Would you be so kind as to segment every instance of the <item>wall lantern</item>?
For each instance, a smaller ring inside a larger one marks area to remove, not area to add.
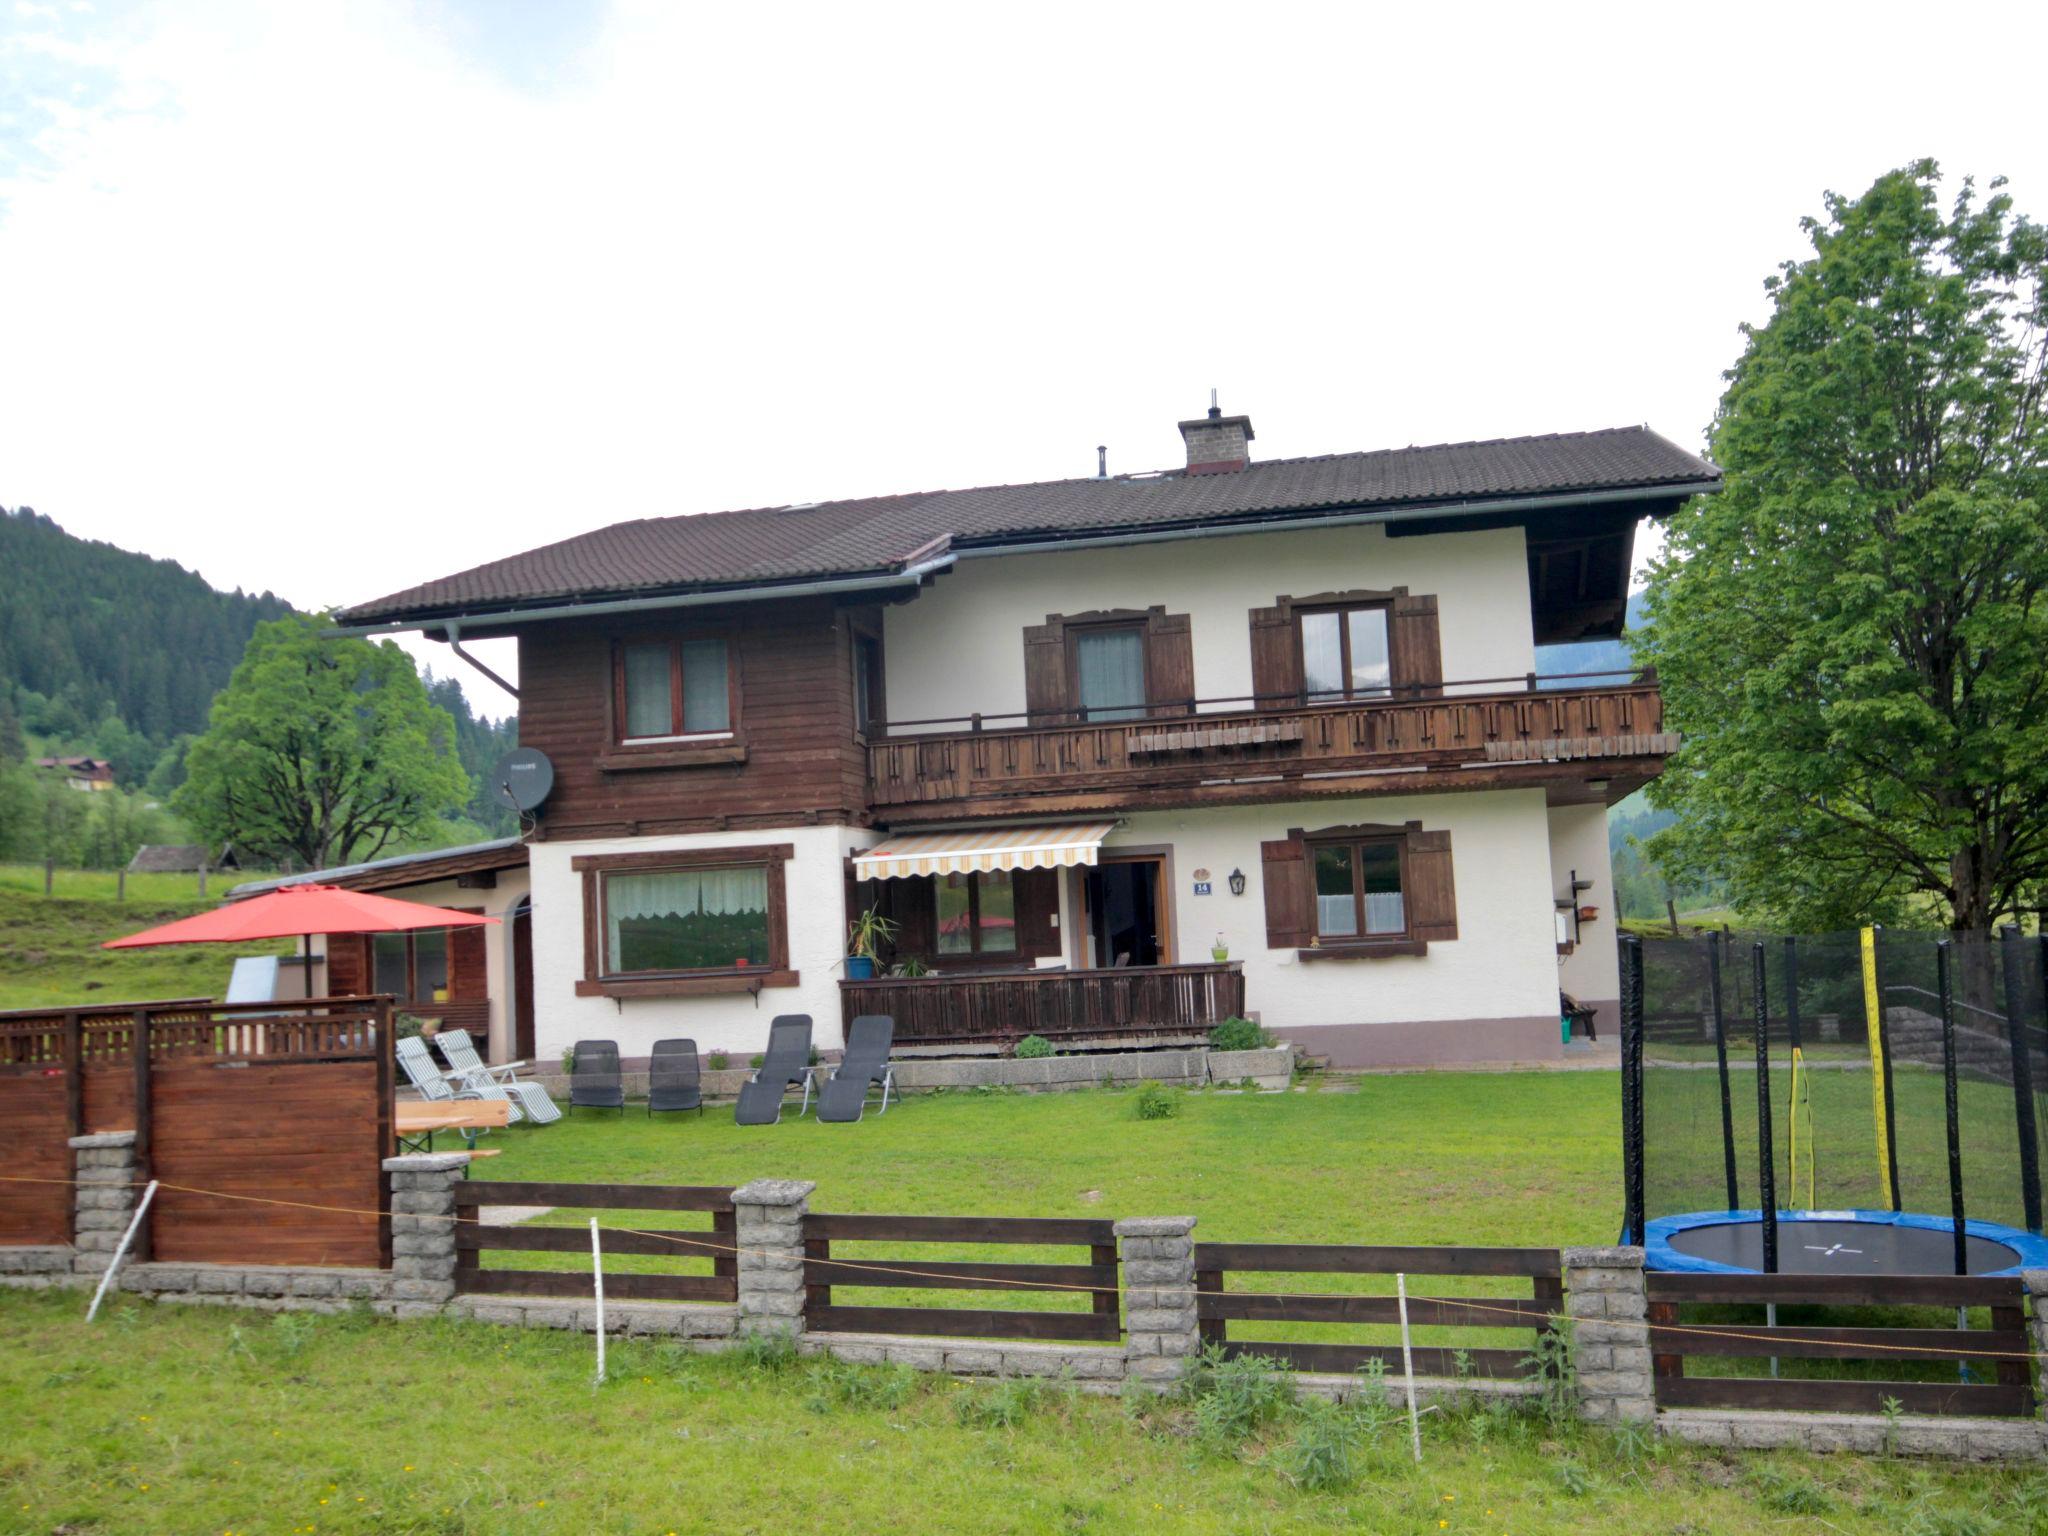
[[[1228,886],[1233,896],[1240,896],[1244,893],[1246,886],[1246,878],[1241,869],[1235,868],[1228,877]]]

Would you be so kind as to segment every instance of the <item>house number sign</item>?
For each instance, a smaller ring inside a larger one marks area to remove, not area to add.
[[[1206,896],[1212,894],[1212,887],[1210,873],[1206,868],[1193,870],[1193,893],[1198,896]]]

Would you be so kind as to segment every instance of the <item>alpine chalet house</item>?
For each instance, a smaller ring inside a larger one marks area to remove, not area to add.
[[[1211,412],[1181,425],[1186,464],[1165,471],[624,522],[364,604],[340,616],[359,629],[417,629],[448,642],[517,637],[521,742],[552,760],[554,787],[529,819],[536,1052],[546,1058],[580,1037],[615,1038],[628,1058],[673,1035],[741,1057],[761,1049],[774,1014],[809,1013],[828,1049],[855,1014],[893,1014],[900,1044],[1189,1037],[1240,1011],[1341,1066],[1539,1059],[1560,1054],[1559,990],[1611,1015],[1619,991],[1605,808],[1654,776],[1673,747],[1651,677],[1538,678],[1536,646],[1620,633],[1636,523],[1720,486],[1716,468],[1642,428],[1256,462],[1250,419]],[[848,923],[871,908],[895,926],[875,980],[849,979]]]

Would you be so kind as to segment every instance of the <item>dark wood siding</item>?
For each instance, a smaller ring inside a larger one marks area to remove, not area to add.
[[[865,820],[865,761],[853,732],[850,615],[823,599],[741,605],[728,610],[687,610],[673,621],[656,614],[609,621],[560,621],[518,631],[521,680],[520,743],[544,751],[555,765],[555,789],[541,809],[539,836],[550,839]],[[615,746],[612,657],[616,642],[722,625],[734,646],[736,671],[734,741],[740,759],[676,765],[678,753],[635,755]]]

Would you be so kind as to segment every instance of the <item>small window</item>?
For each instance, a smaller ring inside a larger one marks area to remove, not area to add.
[[[373,992],[407,1000],[413,996],[410,985],[408,950],[408,935],[404,933],[386,933],[373,936]]]
[[[767,870],[759,866],[606,873],[602,882],[607,974],[670,973],[698,970],[725,971],[769,964],[771,947]]]
[[[1079,705],[1081,718],[1088,721],[1115,721],[1145,718],[1147,711],[1143,629],[1133,624],[1079,629],[1073,632],[1074,697]]]
[[[855,730],[857,734],[866,735],[872,726],[882,720],[882,670],[880,641],[873,636],[855,635],[853,639],[854,693]]]
[[[1317,937],[1323,940],[1345,941],[1406,936],[1408,931],[1400,844],[1393,839],[1312,845]]]
[[[622,741],[657,742],[730,734],[732,722],[728,645],[724,637],[626,644],[619,650],[618,681]]]
[[[1015,890],[1011,872],[943,875],[934,881],[936,947],[938,955],[1014,954],[1018,948]]]
[[[1304,611],[1299,615],[1303,690],[1310,702],[1389,697],[1391,690],[1391,667],[1387,607],[1381,603],[1353,607]]]
[[[451,990],[449,933],[441,928],[403,933],[374,934],[371,941],[372,991],[406,1001],[423,1002],[437,1000],[436,995]]]

